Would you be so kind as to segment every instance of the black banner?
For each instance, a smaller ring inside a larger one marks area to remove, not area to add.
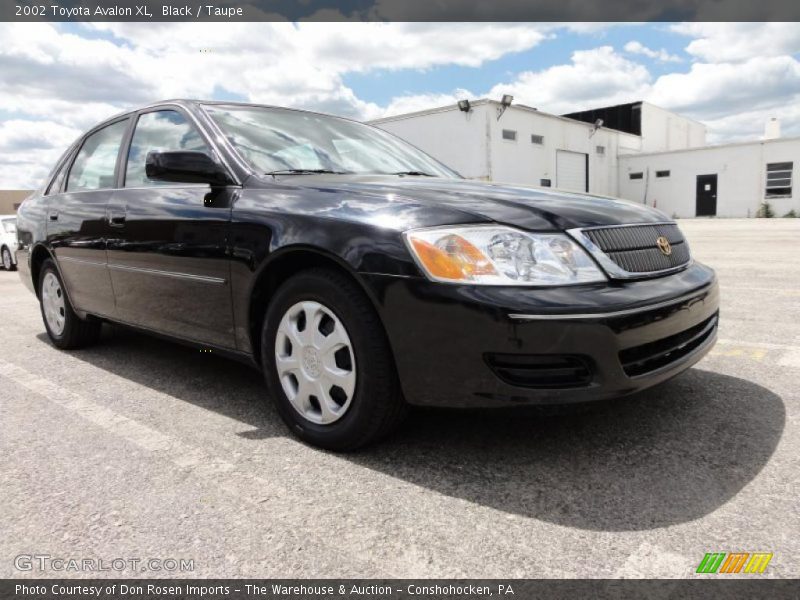
[[[643,599],[701,599],[722,598],[737,600],[799,598],[800,586],[797,580],[731,579],[711,578],[692,580],[379,580],[375,579],[353,580],[219,580],[206,579],[144,580],[138,579],[0,580],[0,598],[43,600],[85,600],[91,598],[103,600],[299,600],[312,599],[345,600],[368,599],[376,600],[433,599],[483,600],[487,598],[569,600],[588,598],[599,600],[618,598]]]
[[[597,22],[622,21],[628,22],[653,21],[800,21],[800,4],[794,0],[762,0],[755,2],[735,0],[585,0],[258,0],[7,0],[0,5],[0,21],[54,21],[67,22],[90,21],[128,21],[133,22],[180,21],[370,21],[441,22],[445,21],[504,22],[518,21],[531,22],[584,21]]]

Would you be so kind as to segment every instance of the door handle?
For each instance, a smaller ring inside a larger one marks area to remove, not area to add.
[[[124,227],[126,220],[126,214],[109,214],[108,218],[108,222],[111,227]]]
[[[50,221],[57,221],[59,216],[59,215],[58,211],[50,211],[48,215]]]

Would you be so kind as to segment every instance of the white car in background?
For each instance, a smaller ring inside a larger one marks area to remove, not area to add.
[[[8,271],[16,270],[16,251],[18,247],[17,243],[16,220],[16,215],[0,215],[0,261],[4,269]]]

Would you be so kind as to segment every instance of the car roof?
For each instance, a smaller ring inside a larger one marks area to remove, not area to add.
[[[344,116],[298,108],[250,102],[214,100],[190,99],[186,98],[172,98],[154,102],[118,113],[94,125],[91,130],[96,129],[105,124],[133,114],[139,111],[146,110],[163,106],[176,105],[191,110],[204,105],[211,106],[229,106],[263,108],[293,111],[351,121],[363,124],[362,122]]]

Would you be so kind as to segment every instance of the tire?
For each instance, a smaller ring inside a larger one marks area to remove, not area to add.
[[[95,343],[99,337],[102,325],[100,321],[88,320],[81,319],[74,311],[65,292],[64,284],[54,263],[51,259],[46,259],[42,265],[39,280],[39,297],[42,316],[49,338],[54,345],[61,349],[76,349]]]
[[[6,247],[2,247],[2,254],[1,258],[3,267],[8,271],[16,271],[16,265],[14,264],[12,256],[10,250]]]
[[[407,406],[402,396],[393,359],[383,327],[373,307],[364,294],[350,278],[334,270],[315,268],[299,273],[285,282],[275,294],[266,310],[261,337],[262,364],[269,393],[280,415],[294,434],[309,444],[334,451],[352,450],[374,442],[386,436],[400,424],[407,412]],[[302,392],[311,388],[324,395],[325,410],[319,400]],[[291,340],[291,336],[315,336],[310,347],[309,338]],[[339,374],[335,380],[326,375],[332,372]],[[287,392],[297,391],[291,401]],[[316,343],[324,350],[317,351]]]

